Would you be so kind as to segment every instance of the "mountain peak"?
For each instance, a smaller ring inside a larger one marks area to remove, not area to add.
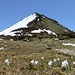
[[[40,14],[37,12],[32,13],[38,15]]]
[[[34,14],[38,17],[46,17],[44,15],[37,13],[39,12],[35,12],[31,15],[35,15]]]
[[[65,33],[65,31],[68,31],[69,32],[70,30],[68,28],[65,27],[60,24],[56,20],[49,18],[43,15],[36,12],[34,12],[33,14],[30,15],[31,15],[25,18],[10,27],[1,32],[0,32],[0,35],[11,35],[11,36],[14,36],[15,35],[15,32],[12,32],[12,31],[15,31],[20,29],[28,29],[27,31],[29,30],[30,32],[31,30],[37,30],[40,29],[42,30],[44,29],[49,31],[49,30],[51,31],[54,32],[59,35],[59,34],[64,34]],[[29,28],[29,29],[28,28]]]

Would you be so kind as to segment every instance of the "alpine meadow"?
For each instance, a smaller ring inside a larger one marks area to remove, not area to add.
[[[34,12],[29,16],[21,20],[15,24],[8,28],[0,32],[0,75],[75,75],[75,32],[71,30],[63,25],[57,22],[57,21],[42,14],[40,14],[36,12]]]

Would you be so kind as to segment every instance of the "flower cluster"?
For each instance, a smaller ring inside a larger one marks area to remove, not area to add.
[[[68,62],[69,61],[65,60],[63,61],[62,62],[62,67],[67,67],[68,66]]]
[[[56,58],[49,60],[47,60],[45,61],[44,55],[42,58],[41,56],[41,60],[37,61],[39,60],[31,60],[30,63],[36,68],[40,68],[39,67],[44,70],[45,68],[46,67],[49,68],[47,69],[52,69],[54,67],[59,67],[63,69],[61,70],[66,70],[67,71],[71,69],[73,65],[73,68],[75,68],[75,62],[73,61],[71,65],[68,61],[69,60],[63,60],[63,62],[60,58]],[[46,62],[47,62],[47,66],[46,66],[45,66],[45,62]],[[36,66],[37,66],[38,67],[36,67]]]
[[[32,60],[30,61],[33,65],[37,65],[38,64],[38,60]]]

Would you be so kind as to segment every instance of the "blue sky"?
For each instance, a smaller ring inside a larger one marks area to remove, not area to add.
[[[56,20],[61,24],[70,29],[73,30],[75,29],[75,0],[0,0],[0,31],[1,31],[11,26],[19,21],[24,18],[35,12],[37,12],[44,15],[48,17]]]

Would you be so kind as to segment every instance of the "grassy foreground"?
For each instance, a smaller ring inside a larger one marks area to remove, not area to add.
[[[0,51],[0,75],[75,75],[75,65],[73,63],[75,60],[75,56],[73,56],[73,55],[66,52],[67,53],[61,52],[59,51],[63,50],[67,50],[66,49],[70,51],[72,51],[72,49],[74,54],[75,52],[75,47],[69,46],[62,46],[62,44],[63,42],[68,43],[68,42],[71,43],[75,43],[75,39],[65,40],[56,40],[56,41],[52,39],[46,38],[45,38],[41,40],[37,39],[32,39],[34,40],[30,42],[26,41],[18,41],[2,40],[0,42],[0,48],[3,47],[4,49]],[[64,69],[61,65],[63,60],[67,60],[68,62],[68,66],[65,68]],[[31,61],[33,60],[38,61],[38,63],[36,64],[32,64]],[[9,65],[6,63],[5,62],[6,59],[10,60],[9,61]],[[50,61],[52,61],[52,65],[48,65],[49,60]],[[58,59],[59,58],[60,60],[53,61],[55,60],[53,59]]]

